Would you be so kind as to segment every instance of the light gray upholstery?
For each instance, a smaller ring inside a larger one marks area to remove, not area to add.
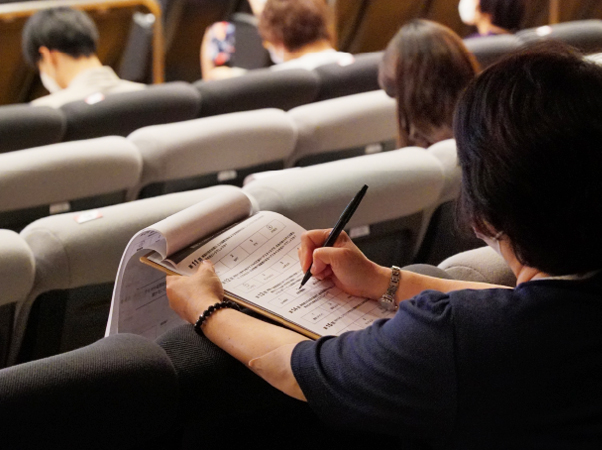
[[[469,51],[474,54],[482,69],[484,69],[497,61],[501,58],[518,50],[522,44],[519,38],[512,34],[500,34],[502,35],[484,36],[464,39],[464,43]]]
[[[138,231],[168,216],[193,204],[217,194],[238,188],[231,186],[217,186],[211,188],[174,194],[111,206],[99,209],[100,218],[80,223],[75,219],[83,213],[71,213],[58,215],[41,219],[27,226],[21,234],[32,250],[35,258],[36,270],[34,286],[30,294],[17,310],[14,339],[11,351],[11,359],[14,363],[26,327],[31,306],[41,294],[61,290],[71,290],[82,287],[114,282],[120,259],[130,238]]]
[[[509,286],[516,286],[516,278],[503,258],[488,246],[476,249],[467,251],[450,257],[440,263],[438,267],[444,270],[455,279],[469,281],[484,282]]]
[[[411,147],[405,149],[341,160],[292,170],[255,180],[242,188],[256,203],[257,208],[279,212],[297,222],[307,229],[332,227],[347,204],[363,185],[367,184],[369,188],[362,203],[349,223],[348,229],[369,226],[421,213],[412,226],[414,236],[406,249],[410,262],[414,255],[430,218],[430,214],[438,204],[445,183],[442,166],[439,160],[421,148]]]
[[[135,146],[122,137],[107,137],[97,139],[58,144],[0,154],[0,211],[12,211],[86,198],[128,190],[138,183],[141,170],[141,159]]]
[[[138,147],[143,159],[143,172],[139,188],[154,183],[182,179],[214,173],[220,171],[245,168],[276,161],[282,162],[292,152],[296,139],[296,131],[292,122],[283,111],[275,109],[265,109],[253,111],[233,113],[170,124],[147,127],[136,131],[127,138]],[[139,192],[132,192],[130,198],[134,197]]]
[[[16,232],[0,229],[0,306],[11,303],[23,301],[27,296],[32,288],[34,279],[35,264],[33,255],[28,245]]]
[[[441,193],[440,203],[456,199],[460,193],[461,187],[461,170],[458,164],[457,159],[456,143],[454,139],[448,139],[434,144],[427,149],[428,153],[436,157],[440,162],[443,168],[445,180],[444,188]]]
[[[531,45],[538,42],[549,40],[558,40],[574,47],[584,53],[593,53],[602,51],[602,20],[592,19],[566,22],[540,27],[527,29],[519,31],[516,35],[520,40],[523,45]]]
[[[442,165],[445,182],[436,210],[433,214],[428,230],[417,258],[418,262],[436,265],[446,258],[457,253],[482,246],[482,241],[476,238],[469,228],[461,227],[457,219],[456,206],[461,190],[461,170],[458,164],[455,140],[449,139],[435,144],[428,148],[427,152],[437,158]]]
[[[34,257],[28,245],[16,232],[0,229],[0,368],[5,367],[11,338],[16,305],[22,303],[27,297],[33,287],[35,266]]]
[[[378,90],[324,101],[301,106],[291,110],[288,114],[298,128],[298,137],[294,152],[288,160],[287,165],[292,166],[305,157],[386,142],[395,141],[397,134],[396,111],[396,104],[395,100],[387,96],[384,91]]]

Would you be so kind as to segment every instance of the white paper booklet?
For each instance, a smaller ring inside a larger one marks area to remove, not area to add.
[[[198,264],[205,259],[212,261],[223,284],[227,297],[312,338],[364,328],[377,319],[391,317],[392,313],[383,310],[373,301],[348,295],[328,281],[319,281],[313,278],[300,290],[299,286],[303,275],[297,255],[301,235],[305,230],[296,223],[277,213],[262,211],[252,215],[252,206],[248,197],[241,191],[214,197],[199,203],[167,218],[137,233],[130,241],[121,260],[111,306],[107,335],[127,332],[154,338],[182,322],[169,307],[165,292],[165,273],[139,261],[148,255],[150,262],[185,276],[194,273]]]

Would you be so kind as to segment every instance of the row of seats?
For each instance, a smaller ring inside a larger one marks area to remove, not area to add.
[[[527,29],[511,34],[471,38],[463,40],[467,47],[477,58],[482,67],[487,67],[502,57],[530,45],[551,40],[561,41],[574,47],[586,54],[602,52],[602,20],[584,20],[563,23]]]
[[[138,128],[151,125],[175,122],[233,112],[265,108],[291,109],[300,105],[378,89],[377,72],[382,53],[358,54],[350,65],[329,64],[310,71],[300,69],[283,71],[257,70],[238,78],[207,82],[199,81],[191,85],[180,81],[151,87],[144,91],[114,95],[104,99],[92,98],[67,104],[57,111],[49,108],[30,108],[22,105],[0,106],[0,153],[64,141],[79,140],[111,135],[126,136]],[[484,68],[503,56],[515,51],[527,44],[542,40],[557,39],[574,46],[587,53],[602,52],[602,20],[588,20],[560,24],[521,31],[515,35],[501,35],[464,40],[467,46],[475,55]]]
[[[35,219],[55,213],[93,208],[135,199],[210,186],[224,182],[241,185],[245,176],[253,172],[327,161],[343,157],[394,149],[396,136],[395,101],[379,90],[304,105],[286,112],[276,109],[248,111],[141,128],[127,137],[114,136],[57,144],[0,154],[0,227],[18,230]]]
[[[219,370],[211,370],[200,357],[198,365],[191,363],[196,353],[191,340],[185,337],[193,330],[180,328],[165,335],[156,343],[139,336],[118,334],[73,351],[0,370],[0,421],[3,425],[2,442],[6,448],[32,449],[45,448],[78,449],[137,449],[198,448],[199,422],[212,432],[203,438],[203,444],[208,448],[223,447],[224,433],[212,423],[207,424],[207,411],[202,409],[209,385],[215,388]],[[438,266],[457,279],[515,285],[516,280],[504,260],[491,248],[486,247],[456,255]],[[295,420],[290,411],[284,416],[276,410],[275,415],[269,412],[275,407],[264,397],[262,403],[270,405],[261,414],[269,428],[273,448],[290,441],[290,423]],[[355,446],[358,438],[345,432],[336,437],[341,449]],[[227,363],[230,375],[248,370],[242,365],[218,359],[216,365],[220,370]],[[237,436],[252,435],[257,429],[243,429],[237,424]],[[228,379],[216,388],[223,401],[231,400],[220,387],[228,386]],[[226,431],[231,429],[231,421],[218,420]],[[191,436],[181,436],[181,432],[169,433],[178,429],[187,430]],[[174,442],[189,442],[190,446],[180,447]],[[272,444],[262,435],[262,444]],[[266,395],[266,391],[260,390],[258,395]],[[201,363],[204,370],[195,370]],[[190,389],[191,383],[199,389]],[[315,442],[315,435],[308,438]]]
[[[4,324],[11,326],[3,333],[2,347],[7,351],[2,362],[9,364],[56,354],[89,344],[102,336],[106,325],[113,285],[121,255],[129,239],[138,231],[184,208],[209,197],[240,188],[226,185],[166,195],[77,213],[66,213],[40,219],[27,226],[20,234],[4,229],[0,236],[0,285],[7,287],[0,294],[0,303]],[[279,172],[252,181],[241,189],[252,199],[255,210],[269,210],[281,213],[308,229],[330,227],[360,186],[367,183],[370,187],[361,206],[348,225],[349,233],[368,256],[382,264],[406,264],[413,261],[421,248],[434,211],[457,196],[460,184],[460,175],[456,162],[454,141],[444,141],[426,150],[414,147],[372,155],[368,155]]]
[[[377,70],[381,55],[377,53],[356,55],[354,61],[347,65],[329,64],[310,71],[299,69],[276,71],[265,69],[256,70],[244,76],[230,79],[210,81],[198,81],[193,84],[178,82],[150,86],[146,90],[106,96],[92,95],[87,99],[66,104],[58,110],[45,107],[32,108],[27,105],[12,105],[0,107],[0,153],[15,150],[65,141],[79,140],[111,135],[126,136],[138,128],[151,125],[169,123],[233,112],[267,108],[289,110],[300,105],[378,89]]]

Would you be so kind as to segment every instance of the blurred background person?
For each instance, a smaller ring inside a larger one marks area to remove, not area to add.
[[[524,15],[524,4],[523,0],[460,0],[458,9],[461,19],[465,24],[476,27],[477,33],[468,36],[473,37],[486,36],[511,33],[519,29]]]
[[[379,83],[386,93],[397,100],[398,138],[398,147],[417,146],[426,148],[435,143],[453,137],[452,121],[457,102],[466,87],[479,71],[479,66],[474,57],[466,48],[459,36],[450,29],[440,24],[426,20],[415,20],[403,26],[388,44],[379,68]]]
[[[274,70],[300,68],[311,70],[321,65],[330,63],[352,61],[352,56],[348,53],[335,51],[330,30],[331,12],[324,0],[267,0],[259,16],[258,30],[271,57]],[[201,51],[201,67],[204,79],[216,79],[232,77],[244,73],[243,69],[218,64],[222,62],[227,65],[232,56],[226,57],[227,52],[219,52],[214,49],[222,47],[231,50],[235,46],[233,36],[234,30],[230,24],[213,26],[206,34]],[[254,13],[261,9],[260,5],[253,8]],[[221,38],[225,39],[223,43],[217,43]]]
[[[39,71],[42,83],[50,94],[32,101],[33,106],[48,106],[57,108],[68,102],[84,99],[93,94],[108,94],[145,89],[145,85],[120,79],[111,67],[103,66],[96,54],[98,38],[97,28],[88,15],[81,11],[65,7],[59,7],[42,10],[31,16],[25,25],[22,35],[22,48],[24,57],[28,63]]]
[[[232,22],[225,21],[215,23],[206,29],[201,46],[200,56],[201,72],[204,79],[214,79],[227,78],[244,74],[247,70],[240,68],[234,67],[234,57],[236,50],[236,27]],[[257,19],[261,14],[266,4],[266,0],[247,0],[254,15]]]

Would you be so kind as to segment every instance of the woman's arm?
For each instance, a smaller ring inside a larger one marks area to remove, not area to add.
[[[203,332],[207,338],[251,369],[269,383],[294,398],[306,400],[291,370],[291,355],[296,344],[308,338],[288,329],[267,323],[232,309],[220,309],[212,314],[203,325]],[[380,266],[367,259],[343,232],[333,248],[320,248],[331,230],[317,230],[304,233],[299,254],[304,272],[313,260],[312,273],[319,279],[330,278],[340,288],[353,295],[377,299],[386,291],[391,275],[391,269]],[[223,287],[210,262],[205,261],[192,277],[167,276],[167,292],[171,306],[186,322],[195,323],[201,313],[222,299],[224,294]],[[483,289],[498,287],[490,284],[440,279],[410,272],[403,271],[396,298],[398,302],[411,298],[423,291],[429,289],[445,292],[463,289]]]
[[[378,300],[385,292],[391,277],[391,269],[377,264],[369,260],[350,239],[347,234],[343,232],[333,247],[326,248],[322,247],[331,229],[308,231],[302,235],[302,245],[298,252],[303,271],[307,270],[311,264],[312,274],[319,279],[331,279],[338,287],[351,294]],[[426,290],[435,290],[446,293],[457,290],[470,289],[508,288],[509,287],[483,283],[444,279],[428,276],[406,271],[401,271],[401,278],[396,295],[397,302],[409,299]]]
[[[294,346],[307,338],[288,329],[267,323],[235,310],[226,308],[215,311],[202,325],[203,332],[207,338],[251,369],[269,383],[285,393],[300,400],[305,400],[291,369],[291,356]],[[167,292],[171,306],[186,322],[195,323],[201,313],[223,298],[223,287],[210,262],[205,261],[192,277],[174,276],[167,277]]]

